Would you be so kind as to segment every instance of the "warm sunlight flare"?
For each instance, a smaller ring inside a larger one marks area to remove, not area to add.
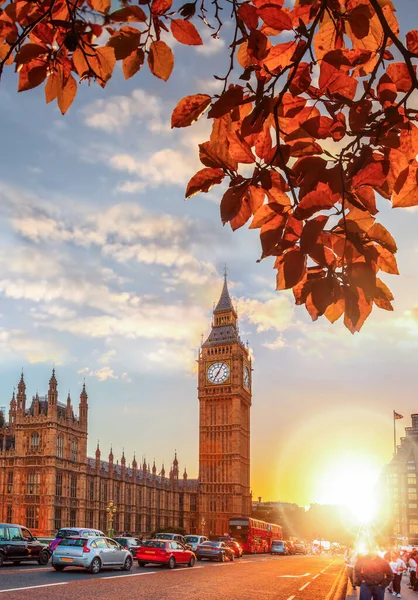
[[[318,480],[317,497],[318,502],[325,504],[336,504],[349,511],[347,518],[359,524],[370,523],[376,515],[377,508],[376,485],[379,474],[379,468],[373,462],[357,455],[333,458],[333,463],[325,467]]]

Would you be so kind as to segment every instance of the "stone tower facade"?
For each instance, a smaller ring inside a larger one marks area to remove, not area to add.
[[[212,328],[209,336],[200,349],[198,363],[198,394],[200,406],[199,444],[200,530],[211,536],[221,535],[229,531],[229,518],[235,516],[249,516],[251,512],[250,471],[250,421],[252,370],[248,348],[242,342],[239,336],[237,313],[229,296],[226,274],[220,298],[213,312]]]

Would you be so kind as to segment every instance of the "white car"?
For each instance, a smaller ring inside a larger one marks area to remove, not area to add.
[[[133,559],[130,551],[125,549],[113,539],[102,537],[91,537],[89,538],[75,537],[65,538],[57,545],[52,554],[52,566],[57,571],[62,571],[67,567],[82,567],[95,574],[99,573],[102,568],[121,568],[122,570],[129,571],[133,563]]]
[[[191,548],[194,551],[196,551],[198,545],[202,544],[204,542],[209,540],[206,536],[194,535],[185,535],[184,538],[186,542]]]

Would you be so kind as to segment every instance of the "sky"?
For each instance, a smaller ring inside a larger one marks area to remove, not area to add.
[[[389,209],[387,201],[380,200],[380,219],[397,239],[400,276],[383,276],[395,296],[393,314],[375,309],[359,334],[351,335],[339,321],[332,326],[322,318],[313,324],[304,308],[294,306],[292,292],[276,292],[273,259],[256,263],[261,251],[257,232],[222,227],[218,213],[222,187],[184,201],[185,184],[200,167],[196,145],[209,138],[210,122],[205,119],[184,130],[170,130],[170,114],[180,98],[192,93],[215,93],[217,84],[211,75],[226,71],[228,27],[217,42],[204,33],[205,47],[189,48],[174,44],[175,70],[167,84],[151,76],[146,68],[126,82],[118,65],[106,89],[83,83],[69,112],[63,117],[54,104],[46,105],[42,88],[18,94],[15,74],[8,68],[0,83],[0,105],[2,141],[0,168],[0,407],[7,407],[23,366],[28,396],[46,393],[52,368],[55,364],[61,402],[70,393],[76,405],[84,379],[89,397],[89,452],[92,456],[98,439],[104,460],[112,444],[115,460],[124,452],[129,463],[134,455],[167,467],[177,451],[181,468],[186,466],[190,478],[198,475],[198,412],[196,359],[201,336],[209,333],[212,307],[221,293],[223,268],[227,263],[231,294],[238,308],[241,338],[252,346],[253,378],[251,487],[254,497],[305,504],[338,500],[336,490],[330,483],[338,470],[356,472],[378,473],[393,454],[392,409],[406,416],[397,423],[399,435],[418,406],[416,397],[418,336],[418,211]],[[401,0],[398,13],[404,32],[412,14],[416,14],[415,0]]]

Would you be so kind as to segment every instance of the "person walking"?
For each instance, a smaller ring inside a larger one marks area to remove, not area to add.
[[[392,587],[393,587],[392,595],[401,598],[401,584],[403,572],[406,570],[406,565],[402,558],[400,557],[399,553],[395,551],[396,552],[392,552],[390,566],[394,575]]]
[[[416,579],[417,561],[417,556],[416,551],[413,550],[410,556],[408,563],[409,568],[410,572],[410,589],[414,590],[417,578]]]
[[[354,568],[357,558],[355,551],[350,543],[347,547],[344,554],[344,559],[346,566],[347,572],[347,576],[351,583],[354,591],[356,587],[354,580]]]
[[[369,551],[369,553],[357,559],[354,569],[354,581],[356,586],[360,586],[360,595],[359,600],[384,600],[385,592],[385,588],[390,584],[393,579],[393,572],[388,562],[382,558],[374,551]]]

